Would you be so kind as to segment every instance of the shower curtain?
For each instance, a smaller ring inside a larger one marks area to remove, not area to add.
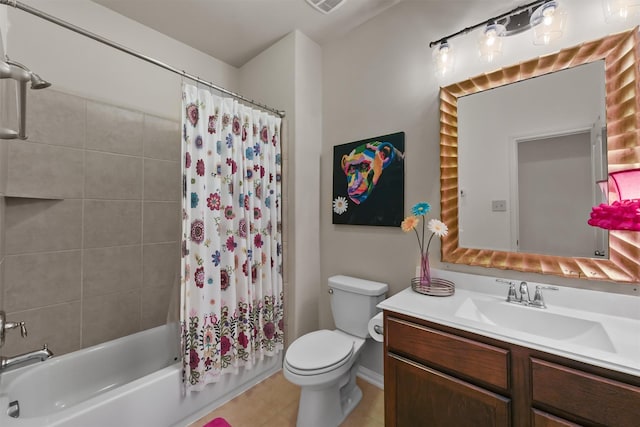
[[[237,372],[242,365],[248,368],[263,357],[277,354],[283,347],[283,294],[281,224],[281,119],[238,103],[235,99],[218,97],[208,90],[183,83],[183,121],[182,150],[183,168],[181,314],[184,382],[186,391],[200,391],[206,384],[218,381],[224,373]]]

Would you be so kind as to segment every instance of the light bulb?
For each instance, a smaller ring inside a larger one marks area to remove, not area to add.
[[[504,25],[492,23],[494,24],[488,24],[480,36],[478,43],[478,50],[479,56],[488,62],[492,62],[497,57],[501,55],[502,51],[502,40],[501,36],[506,32]]]
[[[433,51],[432,56],[435,67],[435,73],[438,77],[442,77],[448,74],[453,70],[454,66],[454,60],[453,51],[451,47],[446,40],[439,44],[439,46]]]

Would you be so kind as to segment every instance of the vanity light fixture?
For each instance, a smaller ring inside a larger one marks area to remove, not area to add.
[[[548,44],[558,39],[562,34],[566,16],[565,11],[561,8],[558,0],[539,0],[517,7],[510,11],[481,22],[429,43],[429,48],[436,47],[432,55],[437,76],[442,77],[453,69],[453,55],[450,40],[458,36],[463,35],[480,28],[484,28],[478,44],[478,52],[480,57],[491,63],[502,52],[502,38],[533,29],[534,39],[534,44]],[[627,0],[631,1],[640,1],[640,0]]]
[[[502,38],[507,30],[502,24],[491,23],[486,26],[479,39],[478,46],[478,52],[481,58],[490,63],[497,57],[502,54]]]
[[[634,17],[640,17],[640,0],[603,0],[603,9],[606,22],[615,21],[625,21]]]
[[[436,70],[436,74],[438,77],[442,77],[448,74],[453,71],[455,59],[454,52],[446,39],[440,42],[438,47],[432,52],[432,56]]]
[[[564,10],[560,8],[557,1],[549,1],[535,10],[530,20],[530,24],[533,29],[533,42],[537,45],[547,45],[558,39],[562,36],[566,18],[566,14]]]

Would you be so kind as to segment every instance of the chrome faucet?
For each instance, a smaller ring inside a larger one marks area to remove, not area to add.
[[[549,286],[544,287],[537,285],[536,288],[533,300],[530,299],[529,289],[527,282],[521,281],[519,285],[519,292],[516,288],[516,283],[510,280],[496,279],[497,282],[504,283],[509,285],[509,289],[506,301],[512,303],[538,308],[547,308],[542,295],[542,289],[559,290],[559,287]]]
[[[18,322],[7,322],[6,317],[6,313],[0,309],[0,348],[4,344],[5,340],[6,331],[11,329],[20,328],[21,335],[24,339],[27,335],[26,323],[22,321]]]
[[[520,294],[520,303],[527,305],[531,302],[529,295],[528,285],[527,282],[523,281],[520,284],[519,288]]]
[[[6,357],[0,356],[0,372],[11,368],[20,366],[32,361],[37,360],[43,361],[53,356],[53,354],[48,348],[46,343],[42,349],[26,353],[12,357]]]

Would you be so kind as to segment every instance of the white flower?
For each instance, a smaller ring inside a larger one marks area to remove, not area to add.
[[[336,214],[340,215],[346,212],[348,208],[348,203],[345,197],[340,196],[333,200],[333,210]]]
[[[439,237],[442,237],[447,235],[448,231],[448,227],[442,221],[435,219],[430,219],[427,225],[429,231],[430,231]]]

